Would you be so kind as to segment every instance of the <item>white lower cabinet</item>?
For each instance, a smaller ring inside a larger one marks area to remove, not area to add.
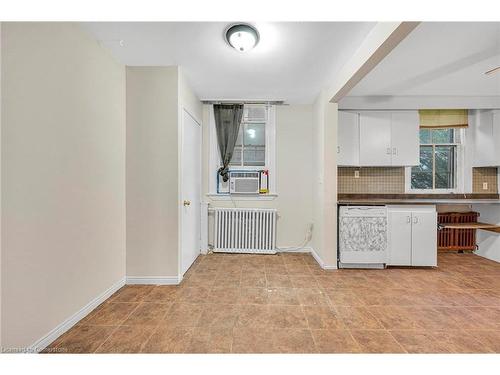
[[[388,258],[387,265],[404,266],[437,266],[437,214],[435,206],[387,206],[388,218]]]

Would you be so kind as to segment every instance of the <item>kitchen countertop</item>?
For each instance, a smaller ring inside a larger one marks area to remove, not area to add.
[[[338,204],[479,204],[483,203],[496,204],[500,204],[500,199],[499,194],[415,194],[356,194],[338,194]]]

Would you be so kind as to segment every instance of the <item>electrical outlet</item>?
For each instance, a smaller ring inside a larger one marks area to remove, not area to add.
[[[355,170],[354,173],[354,178],[358,179],[360,177],[360,173],[359,170]]]
[[[488,190],[488,182],[483,182],[482,190],[483,189],[484,190]]]

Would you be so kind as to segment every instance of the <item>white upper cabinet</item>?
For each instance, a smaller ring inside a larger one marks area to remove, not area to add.
[[[357,112],[339,111],[338,136],[338,166],[408,166],[419,165],[419,122],[418,111],[361,111]]]
[[[494,110],[479,110],[473,123],[474,143],[474,150],[473,167],[477,167],[500,166],[500,150],[498,145],[500,145],[500,111]]]
[[[419,127],[419,116],[417,111],[401,111],[399,112],[392,112],[391,117],[391,129],[392,163],[393,166],[412,166],[421,164],[420,163]]]
[[[360,125],[360,166],[392,166],[391,134],[391,112],[361,112],[359,121]]]
[[[339,111],[338,128],[337,164],[340,166],[359,166],[359,114],[355,112]]]

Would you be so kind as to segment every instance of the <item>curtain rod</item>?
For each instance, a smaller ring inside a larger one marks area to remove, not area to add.
[[[210,104],[208,105],[217,104],[257,104],[276,105],[288,105],[282,100],[271,101],[259,100],[201,100],[203,104]]]

